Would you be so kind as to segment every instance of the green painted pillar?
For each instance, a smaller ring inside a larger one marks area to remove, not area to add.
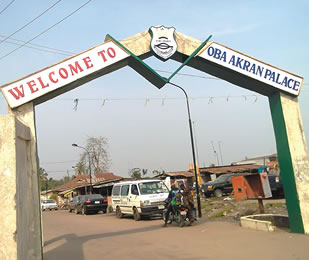
[[[304,233],[309,234],[309,161],[301,116],[297,97],[293,97],[279,92],[269,97],[269,101],[274,129],[279,162],[281,174],[286,200],[291,232],[298,233]]]

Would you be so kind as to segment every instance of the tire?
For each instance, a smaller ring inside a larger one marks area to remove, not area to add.
[[[223,196],[223,193],[221,189],[216,189],[214,192],[215,197],[219,198]]]
[[[77,213],[78,215],[78,211],[76,207],[74,211],[76,215]]]
[[[70,214],[72,211],[72,209],[69,208],[68,211]]]
[[[81,212],[82,215],[86,215],[87,213],[85,207],[82,207]]]
[[[120,219],[123,217],[123,213],[121,211],[120,207],[117,207],[116,210],[116,217]]]
[[[106,215],[107,210],[105,209],[102,210],[104,215],[105,213]]]
[[[181,216],[180,215],[179,221],[179,225],[180,227],[184,227],[185,223],[185,217]]]
[[[137,209],[135,208],[133,209],[134,213],[133,211],[134,220],[137,221],[141,220],[141,216]]]

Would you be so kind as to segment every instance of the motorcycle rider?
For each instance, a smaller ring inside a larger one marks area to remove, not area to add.
[[[190,188],[187,186],[186,188],[183,183],[180,187],[182,190],[182,194],[183,204],[188,210],[188,216],[190,223],[189,225],[192,225],[194,222],[194,218],[192,214],[192,210],[194,209],[194,201]]]
[[[163,227],[167,227],[167,223],[169,219],[170,212],[175,212],[176,209],[178,205],[180,205],[181,200],[180,202],[181,195],[180,190],[174,185],[176,184],[172,184],[171,187],[171,189],[168,196],[167,200],[168,204],[167,211],[165,217],[165,222],[163,225]]]

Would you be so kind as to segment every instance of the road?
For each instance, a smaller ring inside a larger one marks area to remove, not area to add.
[[[309,235],[293,234],[286,231],[279,231],[271,233],[242,228],[237,222],[227,221],[210,221],[203,217],[194,226],[181,228],[173,224],[166,228],[161,227],[163,221],[158,219],[135,221],[131,218],[117,219],[113,213],[83,216],[61,210],[59,211],[47,211],[43,213],[44,260],[64,260],[72,259],[77,260],[110,259],[174,259],[237,259],[273,259],[288,260],[295,259],[302,260],[309,259]]]

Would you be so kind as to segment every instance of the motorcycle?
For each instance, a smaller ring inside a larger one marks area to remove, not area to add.
[[[167,224],[171,224],[173,222],[177,222],[180,227],[184,227],[186,223],[190,224],[189,215],[189,209],[183,205],[178,205],[180,206],[174,206],[174,210],[169,213],[169,219],[167,223]],[[191,213],[193,217],[193,218],[196,222],[196,212],[195,208],[193,208]],[[167,207],[163,210],[163,217],[164,223],[166,219]]]

